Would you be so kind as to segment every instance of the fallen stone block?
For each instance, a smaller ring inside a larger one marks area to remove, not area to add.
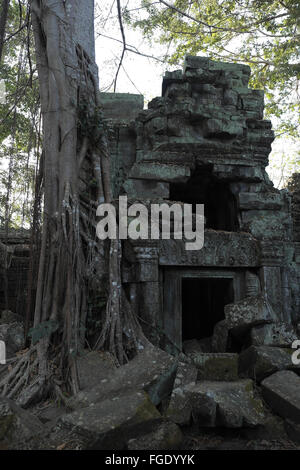
[[[88,389],[98,384],[102,380],[107,378],[112,371],[117,369],[115,364],[113,358],[110,353],[101,351],[93,351],[85,353],[78,358],[77,363],[78,372],[80,388],[81,390]]]
[[[189,399],[188,386],[183,387],[178,387],[173,390],[169,406],[166,412],[166,417],[170,419],[173,422],[180,425],[189,425],[191,420],[192,412],[192,408],[191,403]]]
[[[270,323],[276,320],[276,317],[269,302],[265,299],[263,295],[258,295],[256,296],[250,296],[231,304],[226,305],[224,309],[226,322],[233,335],[240,336],[246,333],[251,328],[256,325]]]
[[[15,445],[19,442],[24,442],[31,438],[41,434],[46,430],[38,418],[26,410],[23,409],[17,405],[11,400],[7,398],[0,398],[0,441],[4,441],[9,444],[12,443]]]
[[[213,335],[212,338],[212,351],[218,353],[226,352],[228,347],[229,341],[229,328],[227,323],[225,319],[215,324]]]
[[[233,382],[213,382],[207,381],[199,382],[194,385],[188,385],[185,389],[192,411],[192,415],[195,422],[202,426],[222,426],[230,428],[253,427],[260,425],[264,422],[265,415],[262,402],[254,396],[253,383],[251,380],[240,380]]]
[[[179,362],[174,383],[174,388],[181,387],[182,387],[190,383],[195,383],[197,379],[197,376],[198,372],[196,367],[195,367],[191,364],[186,364],[182,362]]]
[[[212,349],[211,342],[211,338],[204,338],[200,340],[195,339],[189,340],[184,341],[183,346],[183,350],[186,355],[188,355],[196,353],[200,353],[211,352],[211,347]]]
[[[275,323],[271,324],[257,326],[252,328],[250,333],[251,343],[256,346],[266,345],[271,346],[287,347],[290,348],[294,340],[297,340],[297,336],[291,324],[283,323]]]
[[[294,441],[295,443],[300,444],[300,424],[297,424],[292,421],[288,419],[286,419],[285,422],[285,428],[286,432],[290,439]]]
[[[288,350],[275,347],[265,346],[252,346],[240,353],[239,360],[239,374],[244,377],[249,377],[256,381],[260,382],[265,378],[278,371],[289,368],[293,366],[291,359],[291,352]]]
[[[166,416],[175,423],[182,425],[189,424],[191,416],[191,407],[190,407],[184,390],[187,385],[196,383],[197,377],[198,372],[195,366],[188,364],[179,363],[172,393],[168,408],[166,412]]]
[[[238,379],[238,354],[230,353],[199,353],[191,356],[193,360],[193,364],[197,367],[198,371],[198,380],[227,381],[233,381]]]
[[[112,450],[121,450],[125,448],[128,441],[139,436],[143,433],[152,432],[155,421],[162,420],[161,415],[151,401],[148,395],[143,391],[136,391],[132,389],[125,393],[113,396],[97,403],[65,415],[60,418],[58,422],[58,426],[70,431],[73,435],[77,435],[84,439],[86,447],[91,449]]]
[[[277,413],[284,418],[286,418],[295,423],[300,425],[300,377],[291,371],[280,371],[263,380],[261,384],[263,397],[269,406]]]
[[[89,389],[81,391],[68,401],[68,407],[72,409],[77,409],[97,403],[119,392],[121,387],[124,391],[128,389],[145,390],[149,395],[152,402],[157,405],[170,394],[172,390],[177,368],[177,360],[166,352],[154,347],[147,347],[128,363],[114,370],[110,373],[95,386]]]
[[[171,450],[180,448],[183,439],[183,435],[179,427],[175,423],[168,421],[158,422],[153,425],[154,429],[149,433],[148,433],[136,438],[130,439],[127,445],[127,450]]]

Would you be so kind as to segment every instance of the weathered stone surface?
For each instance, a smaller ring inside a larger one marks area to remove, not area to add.
[[[238,336],[246,332],[250,328],[256,325],[270,323],[276,319],[275,315],[269,303],[265,299],[263,295],[257,295],[259,296],[247,297],[237,302],[225,306],[224,310],[227,323],[233,334]]]
[[[166,416],[175,423],[182,425],[189,424],[191,415],[191,408],[185,393],[185,387],[190,384],[194,384],[196,383],[198,371],[193,365],[180,363],[177,372],[171,397],[168,408],[166,412]]]
[[[250,377],[259,382],[275,372],[292,367],[291,354],[289,350],[275,347],[263,346],[251,346],[240,354],[239,359],[239,375]]]
[[[226,164],[222,164],[218,163],[214,166],[214,171],[217,176],[225,180],[227,179],[232,180],[233,178],[241,182],[250,183],[260,183],[264,180],[265,176],[263,170],[258,167],[253,167],[250,165],[246,166],[242,165],[238,162],[232,163],[234,162],[230,161]]]
[[[15,322],[14,323],[0,324],[0,340],[4,341],[6,346],[6,355],[8,359],[15,354],[15,352],[19,351],[25,347],[24,331],[24,327],[23,323]]]
[[[194,385],[189,385],[185,387],[185,392],[188,397],[192,411],[193,419],[203,426],[222,426],[231,428],[248,427],[253,427],[263,423],[264,419],[264,411],[262,403],[259,399],[254,396],[253,385],[252,380],[241,380],[233,382],[211,382],[205,381],[197,383]]]
[[[240,209],[245,210],[279,210],[283,207],[284,203],[282,196],[280,192],[276,193],[267,192],[267,193],[244,192],[240,192],[238,196],[239,205]]]
[[[4,440],[8,443],[12,442],[15,444],[18,442],[25,441],[37,435],[41,434],[45,431],[44,427],[37,417],[27,411],[22,409],[11,400],[7,398],[0,398],[0,441]]]
[[[295,443],[300,444],[300,424],[296,424],[296,423],[288,419],[286,419],[285,422],[285,429],[289,438],[293,440]]]
[[[184,182],[190,177],[190,171],[189,167],[176,165],[156,163],[136,163],[131,170],[130,174],[130,178],[137,179],[146,179],[159,181],[166,182]]]
[[[251,233],[255,238],[263,240],[265,239],[276,240],[283,240],[287,239],[287,228],[290,222],[288,213],[284,211],[254,210],[248,210],[242,212],[242,226],[243,230]]]
[[[101,104],[104,112],[105,117],[108,118],[120,120],[122,119],[127,120],[131,120],[136,118],[139,112],[143,110],[144,103],[144,99],[142,95],[133,94],[125,93],[100,93]]]
[[[242,267],[248,267],[260,265],[260,256],[258,242],[251,235],[244,233],[239,233],[210,230],[205,230],[204,237],[204,246],[199,250],[186,251],[184,240],[159,240],[159,262],[161,265],[176,266],[186,265],[197,266]]]
[[[179,387],[183,387],[188,384],[191,383],[195,383],[197,379],[197,376],[198,372],[196,367],[191,364],[187,364],[183,362],[179,362],[174,383],[174,389],[178,388]]]
[[[186,390],[187,386],[174,388],[168,408],[166,412],[166,417],[170,419],[173,422],[179,425],[189,425],[191,420],[192,408],[189,398],[188,390]]]
[[[279,371],[264,380],[261,384],[263,396],[265,400],[272,409],[281,416],[288,419],[297,424],[300,424],[300,396],[299,392],[300,388],[300,377],[291,371]]]
[[[247,270],[245,274],[246,296],[246,297],[259,295],[261,292],[261,283],[258,275],[255,273],[249,270]]]
[[[276,323],[270,324],[257,326],[252,328],[250,333],[251,337],[251,343],[256,346],[266,345],[269,346],[277,346],[291,348],[293,341],[297,339],[297,336],[292,325],[285,323]]]
[[[60,418],[58,424],[64,428],[85,438],[87,448],[110,450],[108,449],[124,449],[126,444],[130,439],[139,436],[142,432],[152,431],[153,421],[162,419],[160,414],[151,401],[148,395],[143,390],[138,391],[132,389],[120,394],[116,394],[97,403],[65,415]],[[118,386],[122,386],[120,382]]]
[[[175,423],[168,421],[160,422],[153,424],[154,429],[149,433],[129,440],[127,447],[130,450],[169,450],[176,449],[180,448],[183,438],[182,433],[180,429]]]
[[[187,355],[192,355],[190,354],[209,352],[211,351],[211,338],[204,338],[200,340],[195,339],[189,340],[184,341],[183,346],[183,352]]]
[[[283,307],[282,290],[282,280],[280,264],[283,265],[283,257],[280,256],[282,252],[279,246],[274,241],[273,246],[275,253],[275,260],[273,257],[273,262],[278,264],[273,267],[272,258],[272,254],[269,259],[265,259],[261,262],[266,265],[261,268],[261,276],[262,280],[263,288],[267,295],[268,300],[272,308],[276,315],[275,322],[282,322],[287,321],[284,317],[283,313],[284,311]]]
[[[295,242],[298,242],[297,245],[299,248],[300,236],[300,173],[293,173],[288,182],[288,189],[291,195],[291,213],[293,220],[293,232]],[[298,263],[300,263],[300,251],[298,247],[297,252]]]
[[[233,381],[238,379],[238,354],[224,353],[199,353],[191,355],[194,364],[198,370],[198,380],[221,381]]]
[[[183,352],[186,354],[195,353],[199,352],[199,353],[203,352],[199,340],[195,339],[191,339],[193,340],[187,340],[183,342]]]
[[[214,330],[212,338],[212,351],[216,353],[225,353],[227,350],[229,339],[229,327],[226,320],[223,320],[215,324]]]
[[[232,137],[241,136],[243,133],[243,128],[239,122],[234,122],[230,120],[222,119],[209,119],[205,122],[204,131],[204,135],[209,137],[214,136],[221,136],[219,137],[225,136]]]
[[[159,404],[161,400],[170,394],[172,389],[177,368],[177,363],[176,359],[160,349],[153,347],[148,347],[128,363],[114,370],[97,385],[89,389],[81,391],[75,396],[69,400],[68,405],[71,409],[76,409],[94,404],[99,402],[119,391],[121,385],[123,390],[135,388],[137,390],[144,390],[149,394],[150,398],[155,405]]]
[[[129,179],[124,183],[124,188],[129,198],[141,198],[145,199],[150,198],[150,199],[161,198],[169,198],[169,184],[164,182],[158,182],[150,180]]]
[[[89,389],[94,386],[100,383],[104,378],[104,380],[109,376],[111,372],[117,368],[114,362],[113,358],[108,352],[94,351],[88,352],[88,351],[79,357],[77,361],[78,374],[79,378],[80,390]]]

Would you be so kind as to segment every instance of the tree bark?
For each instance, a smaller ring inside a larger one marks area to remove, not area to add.
[[[2,0],[1,2],[0,21],[0,64],[1,62],[2,56],[4,43],[5,35],[5,31],[8,13],[9,6],[10,0]]]
[[[43,169],[44,195],[44,217],[38,273],[37,290],[34,319],[34,330],[40,333],[39,339],[22,361],[15,366],[15,374],[11,371],[3,393],[11,396],[27,384],[34,364],[36,381],[31,382],[32,392],[40,396],[50,384],[55,392],[62,386],[69,392],[76,393],[79,388],[76,363],[76,357],[82,344],[81,330],[86,318],[88,285],[90,278],[97,275],[94,268],[95,261],[105,263],[99,252],[99,242],[95,243],[96,223],[96,207],[104,198],[105,202],[112,202],[109,144],[100,101],[97,67],[94,60],[93,17],[93,0],[32,0],[32,22],[35,40],[37,65],[39,78],[41,107],[43,122]],[[126,359],[126,341],[138,349],[147,342],[122,290],[121,277],[121,240],[111,240],[109,259],[109,295],[106,312],[97,346],[109,349],[121,365]],[[88,168],[88,174],[93,174],[97,184],[93,211],[86,213],[81,197],[80,186],[83,162]],[[55,325],[55,334],[42,334],[43,328]],[[19,376],[17,390],[14,384]],[[24,378],[20,372],[26,369]]]

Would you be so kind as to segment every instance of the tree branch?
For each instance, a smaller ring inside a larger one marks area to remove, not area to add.
[[[10,0],[2,0],[2,5],[0,17],[0,63],[1,61],[2,56],[4,41],[5,31],[8,13],[9,6]]]
[[[123,48],[117,71],[116,74],[114,82],[114,92],[116,91],[116,87],[118,75],[121,67],[126,50],[126,41],[124,29],[122,19],[121,7],[120,0],[117,0],[118,17],[120,28],[121,34],[122,36]]]
[[[126,51],[129,52],[142,56],[146,58],[152,59],[162,63],[166,62],[165,61],[156,57],[139,51],[135,46],[128,44],[126,44]],[[108,39],[118,42],[122,44],[123,44],[123,41],[120,40],[104,34],[102,33],[98,33],[98,37],[101,36]]]
[[[171,9],[175,11],[181,15],[199,24],[207,27],[211,30],[213,29],[215,30],[240,33],[246,34],[250,33],[249,28],[255,26],[257,26],[268,21],[276,19],[283,17],[288,16],[288,13],[283,13],[276,15],[271,16],[267,16],[256,22],[245,25],[245,27],[240,29],[228,28],[224,28],[209,24],[198,19],[170,4],[164,0],[159,0],[161,4],[162,4]]]

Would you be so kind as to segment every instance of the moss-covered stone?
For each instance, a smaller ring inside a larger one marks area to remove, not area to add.
[[[188,356],[192,358],[193,364],[198,368],[198,380],[213,380],[228,381],[237,380],[238,376],[238,354],[224,353],[193,353]]]

